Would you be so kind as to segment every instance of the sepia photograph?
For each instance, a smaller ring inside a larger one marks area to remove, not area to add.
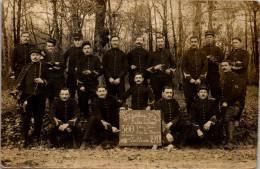
[[[95,0],[2,0],[1,69],[1,168],[137,168],[238,168],[257,168],[259,92],[259,81],[260,1],[256,0]]]

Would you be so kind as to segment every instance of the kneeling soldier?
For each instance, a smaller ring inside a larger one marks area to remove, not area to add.
[[[73,139],[77,137],[81,130],[81,125],[79,122],[79,113],[77,103],[75,100],[70,98],[70,92],[68,88],[62,88],[59,94],[59,98],[56,98],[53,102],[51,106],[50,113],[50,120],[51,124],[49,126],[50,131],[49,134],[50,147],[56,144],[56,140],[57,142],[56,138],[58,134],[58,132],[63,133],[65,132],[74,134],[73,135]],[[73,145],[74,149],[76,147],[76,143],[74,139],[73,140]]]

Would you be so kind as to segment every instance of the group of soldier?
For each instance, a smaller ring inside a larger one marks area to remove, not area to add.
[[[206,141],[214,144],[223,134],[223,127],[226,134],[225,148],[229,149],[233,148],[234,127],[239,125],[239,121],[245,104],[247,81],[248,52],[242,49],[241,38],[233,38],[233,50],[226,58],[219,47],[215,45],[215,34],[211,31],[205,32],[206,44],[202,49],[198,48],[198,38],[193,35],[190,39],[191,46],[182,59],[183,87],[187,110],[187,117],[183,118],[184,113],[180,109],[179,103],[173,98],[174,92],[173,78],[176,70],[176,64],[170,51],[164,48],[164,37],[157,37],[157,48],[155,52],[150,53],[143,48],[144,37],[137,37],[135,43],[136,47],[127,54],[119,49],[120,36],[111,36],[110,41],[111,49],[105,52],[101,62],[99,58],[93,54],[92,45],[89,41],[83,41],[83,36],[79,32],[73,35],[73,45],[62,55],[56,46],[56,40],[50,37],[46,42],[46,48],[42,50],[30,44],[30,34],[26,32],[21,33],[21,43],[15,47],[12,62],[13,77],[17,80],[12,94],[18,98],[21,109],[21,126],[22,132],[21,147],[27,147],[32,140],[33,146],[39,144],[43,120],[45,113],[46,98],[49,104],[48,118],[49,122],[49,146],[56,146],[58,134],[63,133],[70,134],[76,140],[81,141],[80,149],[86,149],[89,139],[94,137],[112,141],[118,140],[119,124],[119,109],[150,110],[161,110],[163,144],[168,144],[168,148],[172,148],[174,144],[180,147],[190,140]],[[32,136],[28,135],[32,115],[34,119],[34,132]],[[129,80],[130,88],[125,92],[125,77],[129,72]],[[101,84],[98,78],[104,74],[105,85]],[[127,105],[126,101],[131,95],[131,106]],[[84,118],[84,134],[82,132]],[[110,143],[104,147],[111,147]],[[78,137],[83,134],[82,140]],[[106,135],[101,137],[100,133]]]

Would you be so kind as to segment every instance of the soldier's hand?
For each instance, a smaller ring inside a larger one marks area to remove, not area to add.
[[[201,138],[205,137],[204,136],[203,132],[199,129],[197,131],[197,135]]]
[[[225,102],[221,105],[224,107],[227,107],[228,104]]]
[[[194,84],[195,83],[195,79],[190,79],[190,83]]]
[[[169,129],[170,129],[170,128],[173,124],[174,123],[170,122],[166,124],[166,128]]]
[[[123,107],[118,108],[121,110],[125,110],[127,108]]]
[[[239,126],[239,121],[235,121],[234,126],[237,127]]]
[[[200,83],[201,85],[201,80],[199,79],[198,78],[195,82],[195,84],[199,85]]]
[[[120,82],[120,78],[117,78],[117,80],[116,78],[114,82],[117,86]]]
[[[158,65],[157,65],[153,68],[156,70],[162,70],[162,66],[164,65],[160,64]]]
[[[81,88],[80,86],[80,91],[85,92],[85,87],[83,85]]]
[[[64,131],[66,128],[66,124],[63,124],[59,126],[59,130],[62,131]]]
[[[55,62],[54,61],[55,65],[59,65],[61,63],[59,62]]]
[[[102,124],[106,130],[108,129],[108,125],[109,125],[111,124],[103,120],[101,120]]]
[[[113,133],[117,133],[121,131],[116,128],[117,127],[112,127],[112,131]]]
[[[208,122],[204,124],[203,128],[206,132],[207,131],[209,130],[211,125],[211,121],[208,121]]]
[[[112,85],[113,84],[115,80],[111,77],[110,76],[109,81]]]
[[[176,69],[170,68],[170,69],[174,74],[176,70]]]
[[[72,130],[72,129],[68,127],[66,129],[68,133],[69,131],[69,134]]]
[[[167,141],[170,143],[172,143],[174,141],[174,137],[169,133],[167,133],[166,136]]]
[[[84,75],[88,75],[92,73],[91,72],[90,70],[87,70],[83,71],[83,73]]]
[[[166,69],[165,72],[166,74],[170,74],[171,73],[171,69]]]
[[[44,81],[40,78],[36,78],[34,79],[35,83],[44,83]]]
[[[151,73],[152,71],[152,67],[149,68],[145,70],[147,70],[147,71]]]
[[[133,70],[137,68],[137,66],[133,65],[131,65],[131,69]]]
[[[151,108],[152,107],[148,106],[147,105],[146,110],[151,110]]]
[[[209,59],[213,56],[210,55],[208,55],[207,58]]]

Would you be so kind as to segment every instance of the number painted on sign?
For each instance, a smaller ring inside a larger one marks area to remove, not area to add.
[[[124,133],[134,133],[134,125],[121,125],[121,132]]]

